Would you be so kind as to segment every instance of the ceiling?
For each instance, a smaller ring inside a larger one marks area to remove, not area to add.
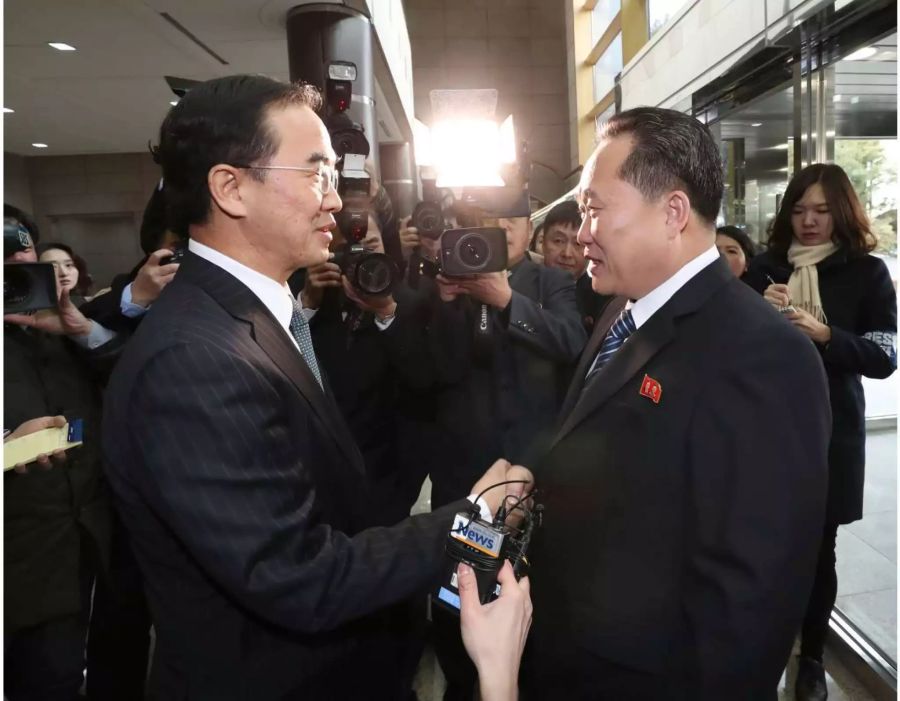
[[[288,9],[306,0],[78,0],[6,0],[4,10],[4,106],[15,111],[3,115],[4,150],[25,156],[131,152],[146,150],[148,140],[156,141],[157,128],[175,97],[163,79],[167,75],[201,80],[237,73],[258,73],[282,80],[289,80],[284,17]],[[395,122],[376,84],[377,116],[390,128]],[[76,47],[77,51],[61,52],[49,47],[47,42],[64,42]],[[40,150],[31,145],[38,141],[49,146]],[[379,141],[389,140],[382,133]]]

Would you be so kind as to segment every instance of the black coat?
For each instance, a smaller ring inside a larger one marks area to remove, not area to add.
[[[591,277],[585,272],[576,280],[576,303],[584,325],[589,335],[596,321],[600,318],[607,305],[614,299],[614,295],[601,295],[593,290]]]
[[[364,665],[371,659],[372,613],[428,585],[437,575],[452,513],[469,505],[465,499],[391,528],[361,529],[370,520],[363,459],[332,397],[324,393],[287,333],[246,285],[213,264],[190,252],[127,346],[110,380],[104,413],[104,455],[118,510],[128,530],[145,582],[158,637],[151,682],[154,699],[305,699],[378,697],[378,689]]]
[[[429,331],[429,350],[435,368],[436,422],[440,434],[431,454],[432,503],[441,504],[472,485],[485,468],[501,457],[519,464],[530,456],[537,440],[554,425],[575,362],[587,339],[575,302],[575,286],[569,274],[540,265],[526,258],[512,269],[509,280],[513,293],[509,306],[503,311],[490,308],[486,319],[487,333],[480,332],[482,306],[469,297],[461,297],[450,304],[437,301]]]
[[[625,299],[611,303],[600,320],[577,369],[552,446],[534,468],[545,511],[529,554],[535,615],[529,660],[522,662],[534,698],[720,701],[726,699],[757,700],[773,696],[807,604],[821,539],[825,508],[829,417],[825,373],[814,347],[718,260],[693,277],[629,339],[585,389],[583,379]]]
[[[409,347],[415,352],[425,341],[425,326],[419,315],[410,320],[416,309],[410,309],[410,292],[401,282],[393,294],[398,303],[395,320],[386,330],[376,327],[374,315],[361,311],[338,290],[327,290],[319,309],[309,324],[320,368],[327,377],[335,399],[364,457],[373,492],[372,499],[377,525],[393,525],[409,515],[427,472],[427,463],[420,454],[408,460],[400,442],[414,437],[402,435],[408,424],[404,419],[410,406],[410,389],[404,381],[410,373],[408,365]]]
[[[105,559],[109,548],[109,505],[102,482],[100,454],[100,397],[91,367],[85,362],[79,349],[66,339],[7,324],[4,328],[4,426],[11,430],[30,419],[61,414],[70,420],[81,418],[84,422],[84,446],[68,450],[66,467],[54,467],[46,471],[36,468],[23,475],[10,470],[4,473],[4,573],[5,631],[9,633],[82,610],[81,571],[96,572],[99,563]]]
[[[832,339],[825,347],[818,346],[828,376],[833,423],[829,455],[829,477],[828,520],[833,523],[848,523],[862,518],[865,459],[865,400],[861,377],[886,378],[896,369],[896,292],[886,265],[882,260],[871,255],[849,256],[842,248],[817,265],[823,309],[832,332]],[[761,293],[769,286],[768,275],[778,284],[786,284],[793,270],[786,258],[770,251],[754,257],[744,280]]]

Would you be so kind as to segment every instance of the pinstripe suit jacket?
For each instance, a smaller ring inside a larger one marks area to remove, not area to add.
[[[194,254],[187,255],[177,276],[147,316],[124,353],[110,381],[104,415],[104,455],[117,507],[132,537],[159,636],[150,687],[154,697],[167,699],[233,699],[354,698],[364,683],[368,698],[378,698],[365,674],[355,674],[367,658],[366,639],[374,625],[372,613],[428,585],[436,575],[453,510],[467,507],[465,499],[428,515],[411,518],[394,527],[366,529],[366,492],[363,460],[332,398],[322,392],[291,340],[256,296],[232,275]]]

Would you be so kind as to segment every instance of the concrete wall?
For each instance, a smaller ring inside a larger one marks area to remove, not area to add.
[[[114,274],[130,270],[142,255],[139,245],[139,227],[145,205],[160,176],[159,169],[148,154],[121,154],[24,158],[6,153],[5,157],[4,200],[17,205],[33,214],[40,229],[42,242],[57,241],[70,245],[85,258],[97,284],[94,291],[107,285]]]
[[[494,88],[500,92],[498,118],[513,113],[519,139],[527,140],[533,158],[550,166],[563,176],[570,170],[569,135],[569,108],[564,0],[409,0],[405,6],[412,51],[416,117],[428,124],[431,116],[429,92],[433,89]],[[533,194],[544,200],[552,199],[563,192],[563,183],[550,170],[534,166],[531,189]]]

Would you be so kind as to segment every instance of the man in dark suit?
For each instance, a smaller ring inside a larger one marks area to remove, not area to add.
[[[325,125],[315,114],[321,98],[310,86],[291,86],[261,76],[232,76],[196,85],[169,113],[161,126],[159,151],[171,228],[190,231],[190,250],[177,273],[139,327],[110,379],[104,416],[104,451],[116,505],[129,532],[145,581],[158,639],[150,682],[152,698],[242,699],[379,698],[382,692],[369,673],[367,639],[379,623],[373,613],[429,585],[437,575],[453,513],[472,507],[464,494],[447,507],[388,528],[361,529],[368,520],[366,478],[361,456],[340,414],[317,363],[303,309],[285,283],[295,269],[324,262],[340,201],[335,185],[335,157]],[[499,460],[468,493],[478,492],[507,478],[528,478],[529,472]],[[479,508],[494,510],[511,486],[487,491]]]
[[[773,699],[811,588],[824,515],[830,418],[823,366],[813,345],[730,273],[715,249],[715,220],[720,207],[722,176],[718,151],[706,127],[688,115],[656,108],[639,108],[616,115],[606,125],[582,175],[579,198],[585,218],[577,236],[585,248],[596,292],[619,295],[596,325],[569,392],[555,439],[535,468],[546,516],[530,552],[535,619],[528,661],[524,662],[529,698],[677,700]]]

